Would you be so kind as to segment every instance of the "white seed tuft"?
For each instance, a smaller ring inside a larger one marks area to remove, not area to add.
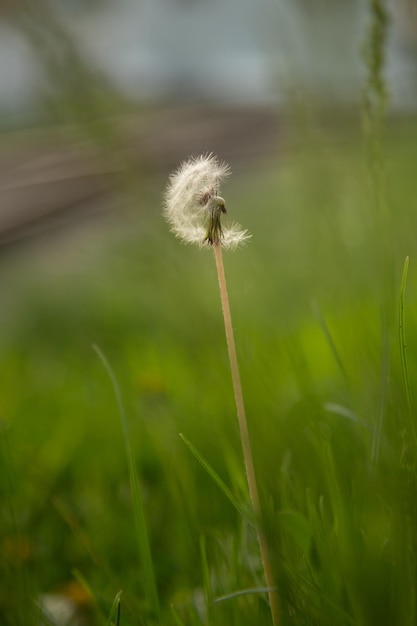
[[[195,244],[201,247],[219,244],[228,249],[235,249],[250,238],[250,234],[238,224],[234,223],[225,226],[221,225],[221,215],[226,212],[224,200],[219,195],[221,181],[230,175],[230,168],[225,162],[221,162],[212,154],[203,154],[183,162],[180,166],[170,177],[165,196],[164,213],[173,233],[185,243]]]

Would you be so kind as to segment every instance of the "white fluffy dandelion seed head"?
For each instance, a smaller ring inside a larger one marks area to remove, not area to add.
[[[212,154],[204,154],[185,161],[170,177],[165,196],[164,214],[171,227],[172,232],[185,243],[195,244],[201,247],[210,245],[207,240],[207,207],[206,196],[215,198],[224,202],[219,196],[220,184],[224,178],[230,175],[230,168],[225,162],[221,162]],[[221,245],[230,249],[234,249],[251,237],[247,231],[234,222],[232,225],[221,227]]]

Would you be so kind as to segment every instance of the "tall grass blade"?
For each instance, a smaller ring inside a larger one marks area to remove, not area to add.
[[[239,597],[246,595],[263,594],[268,594],[276,591],[276,587],[270,588],[272,587],[260,587],[258,588],[250,588],[241,590],[220,596],[214,599],[212,603],[217,604]]]
[[[413,403],[409,379],[405,336],[404,313],[404,303],[409,260],[408,255],[405,259],[403,269],[401,285],[399,307],[399,331],[400,349],[402,370],[408,403],[410,411],[412,411]]]
[[[203,579],[203,585],[204,593],[206,604],[206,613],[207,611],[206,622],[207,626],[209,626],[212,622],[211,616],[212,594],[211,589],[210,574],[207,556],[206,542],[204,534],[200,539],[200,550],[202,563]]]
[[[411,418],[414,414],[414,404],[410,385],[408,368],[406,346],[404,315],[404,304],[407,278],[409,261],[409,257],[407,256],[404,263],[401,285],[399,307],[399,334],[400,350],[402,370],[408,405]],[[417,440],[417,435],[413,420],[412,421],[412,428],[414,439]]]
[[[112,606],[107,623],[107,626],[120,626],[121,604],[121,600],[122,590],[120,590],[116,595],[114,600]]]
[[[341,358],[331,333],[323,315],[319,306],[317,302],[314,301],[312,305],[314,313],[322,330],[336,363],[341,373],[347,384],[348,384],[348,377]]]
[[[92,600],[96,600],[92,589],[84,575],[81,572],[78,568],[72,568],[71,572],[74,578],[86,592],[89,595]]]
[[[231,491],[211,465],[190,441],[180,432],[180,437],[196,459],[217,485],[233,506],[238,512],[249,524],[254,525],[253,520],[251,520],[248,514],[240,504]]]
[[[388,93],[385,80],[389,19],[386,0],[367,0],[370,21],[363,48],[366,71],[362,100],[363,124],[366,143],[373,216],[376,240],[379,244],[375,251],[377,260],[384,279],[383,290],[381,294],[382,301],[381,314],[381,383],[379,408],[376,415],[371,452],[371,461],[375,466],[379,458],[383,424],[386,416],[391,360],[391,347],[390,340],[393,322],[391,310],[391,269],[393,265],[392,255],[386,253],[391,249],[391,241],[393,229],[392,212],[388,203],[387,180],[383,144]]]
[[[111,380],[118,406],[123,431],[126,455],[128,463],[129,477],[132,495],[132,499],[136,529],[136,536],[143,575],[144,583],[144,593],[151,610],[160,622],[160,607],[147,529],[142,495],[139,488],[136,468],[130,441],[128,424],[119,385],[114,373],[107,359],[99,348],[95,345],[92,346],[94,350],[102,362]]]

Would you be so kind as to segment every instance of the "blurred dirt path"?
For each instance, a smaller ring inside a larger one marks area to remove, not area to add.
[[[254,108],[222,108],[203,106],[175,106],[126,115],[105,121],[105,126],[111,129],[112,144],[88,136],[88,129],[66,126],[55,127],[47,126],[4,132],[0,136],[0,251],[26,239],[67,227],[73,222],[77,223],[86,217],[97,216],[120,208],[123,184],[129,176],[137,182],[142,178],[148,184],[157,177],[165,176],[187,156],[212,151],[230,163],[234,172],[244,171],[249,164],[277,150],[278,144],[278,116],[273,110]]]

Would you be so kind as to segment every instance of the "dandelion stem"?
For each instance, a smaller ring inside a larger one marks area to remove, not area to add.
[[[249,493],[255,518],[258,542],[267,586],[273,625],[278,626],[280,622],[278,600],[267,541],[263,527],[259,495],[247,422],[236,350],[229,303],[228,294],[220,243],[213,246],[215,257],[222,307],[233,386],[243,454]]]

